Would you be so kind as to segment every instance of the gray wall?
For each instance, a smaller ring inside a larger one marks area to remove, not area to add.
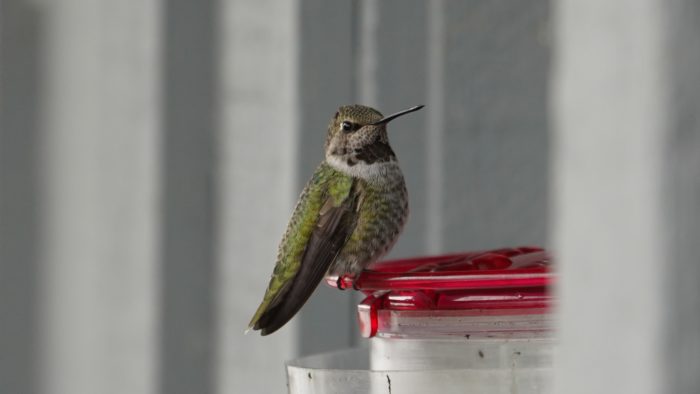
[[[321,159],[326,125],[338,105],[357,102],[371,105],[386,113],[425,103],[422,111],[392,123],[389,136],[406,175],[411,199],[412,219],[389,258],[524,244],[553,246],[562,265],[560,325],[563,349],[558,362],[558,392],[643,393],[698,392],[698,265],[692,249],[698,234],[698,112],[700,58],[697,1],[676,1],[666,8],[661,0],[603,2],[492,1],[402,0],[123,1],[119,2],[3,0],[0,6],[0,393],[195,393],[282,392],[285,388],[283,361],[301,355],[363,344],[355,329],[356,296],[321,286],[297,318],[271,337],[242,334],[267,284],[279,240],[301,188]]]
[[[700,210],[700,122],[700,57],[699,30],[700,4],[696,1],[649,1],[563,1],[554,8],[557,25],[552,97],[554,140],[552,154],[553,240],[561,265],[562,280],[559,289],[561,304],[559,318],[561,343],[555,392],[580,393],[691,393],[700,391],[700,331],[698,278],[700,266],[694,247],[699,239]]]
[[[37,104],[40,87],[38,82],[40,53],[39,32],[40,15],[33,6],[12,2],[0,2],[0,93],[0,323],[0,391],[32,393],[36,391],[37,312],[37,278],[39,272],[37,250],[34,246],[38,239],[39,227],[39,215],[36,209],[38,201],[38,116],[39,108]],[[9,62],[10,57],[18,60]]]

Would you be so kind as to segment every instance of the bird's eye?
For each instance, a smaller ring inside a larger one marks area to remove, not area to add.
[[[347,121],[343,121],[341,125],[341,129],[344,131],[349,131],[353,130],[353,125],[351,122]]]

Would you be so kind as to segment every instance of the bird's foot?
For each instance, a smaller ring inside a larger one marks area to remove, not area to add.
[[[345,287],[343,283],[344,275],[338,275],[338,277],[336,281],[336,285],[337,289],[341,290],[345,290]]]
[[[345,280],[350,279],[352,282],[352,288],[356,291],[362,290],[358,286],[358,282],[360,278],[360,274],[351,275],[349,274],[342,274],[337,277],[336,282],[336,287],[340,290],[345,290],[349,287],[346,285],[347,281]]]

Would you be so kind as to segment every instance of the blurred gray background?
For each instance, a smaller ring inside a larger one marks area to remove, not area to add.
[[[362,0],[346,1],[300,0],[120,0],[0,0],[0,393],[105,393],[268,393],[285,391],[284,361],[303,355],[364,344],[355,331],[355,296],[321,286],[296,319],[270,338],[242,334],[266,287],[279,241],[300,190],[321,158],[327,122],[340,104],[363,103],[388,113],[422,103],[426,109],[391,124],[389,136],[407,177],[412,213],[408,226],[389,258],[528,244],[543,245],[556,251],[563,277],[558,287],[561,348],[557,363],[556,393],[692,393],[700,391],[700,266],[695,248],[700,232],[700,2],[692,0],[539,1]]]

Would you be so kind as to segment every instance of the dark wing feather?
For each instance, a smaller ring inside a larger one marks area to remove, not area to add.
[[[261,317],[254,329],[262,329],[261,334],[266,335],[273,333],[284,325],[295,315],[308,299],[320,282],[331,264],[341,250],[355,226],[355,212],[358,198],[352,192],[340,206],[334,207],[330,197],[321,209],[319,219],[306,247],[299,270],[291,284]]]

